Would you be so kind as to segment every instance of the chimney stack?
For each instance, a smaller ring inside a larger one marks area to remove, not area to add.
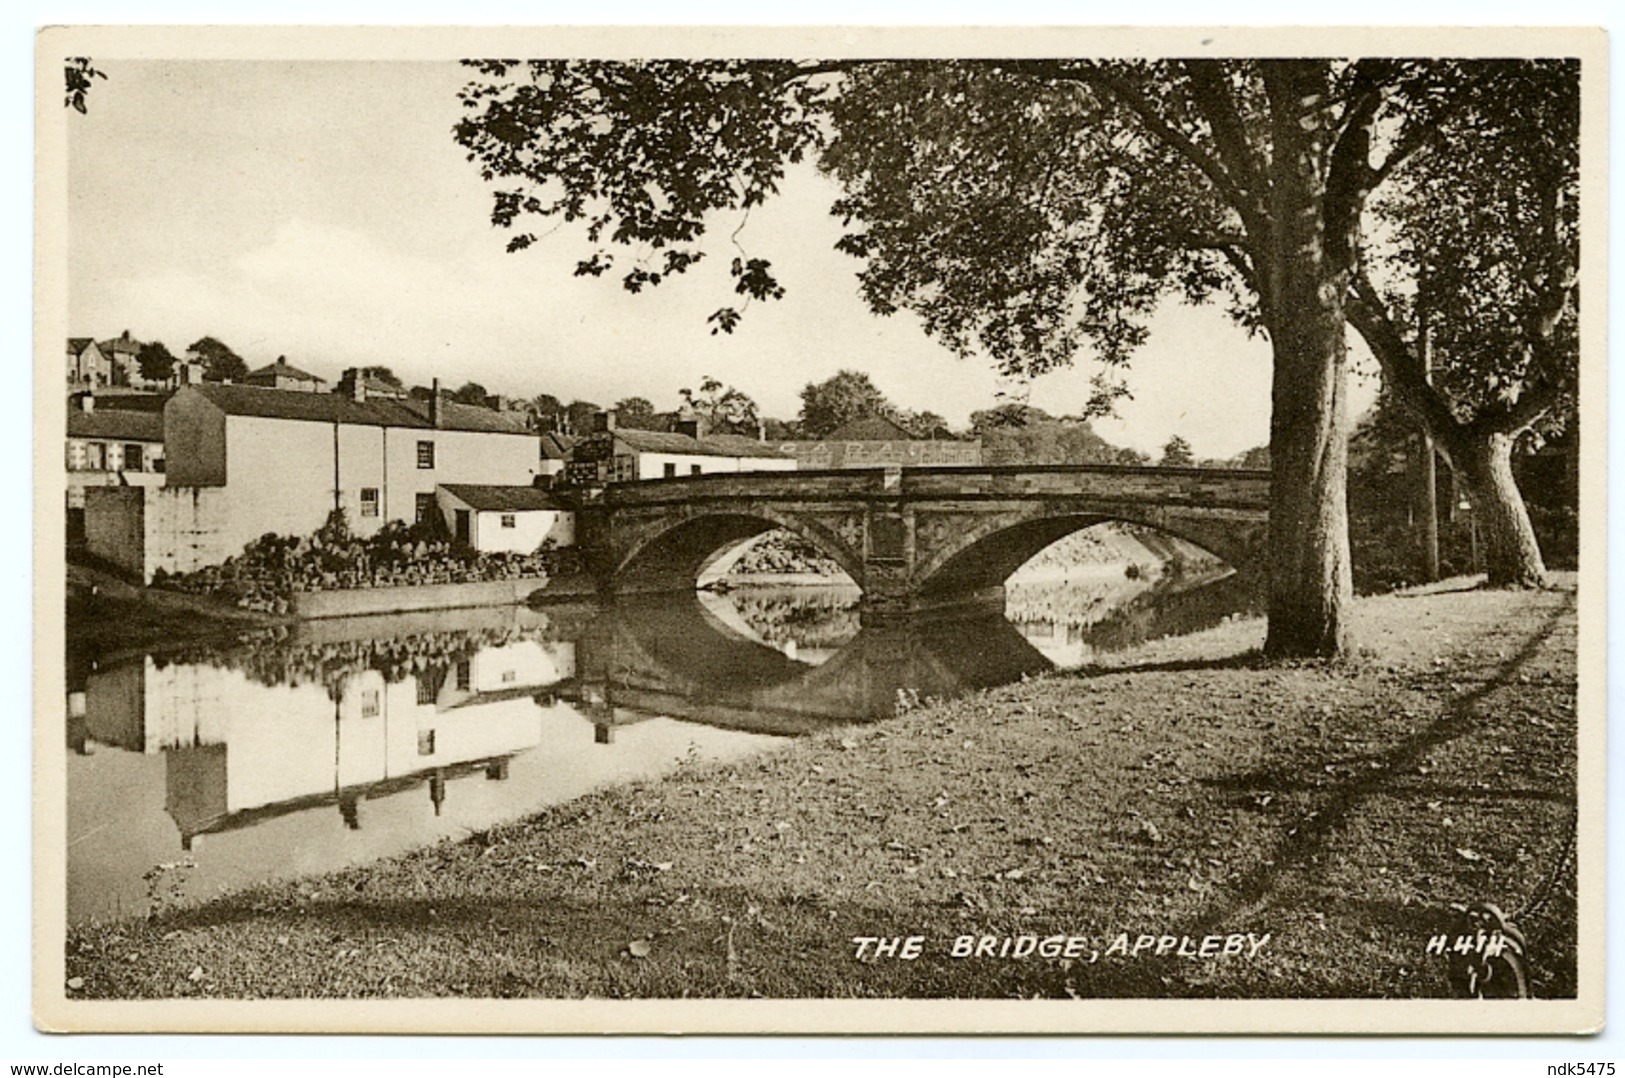
[[[612,408],[599,412],[596,417],[596,430],[600,432],[614,432],[617,428],[618,417],[616,410]]]
[[[358,368],[353,367],[345,369],[340,381],[340,390],[348,394],[356,403],[364,403],[366,399],[366,393],[365,380]]]
[[[79,405],[82,412],[87,413],[94,413],[95,403],[93,389],[88,389],[79,396]]]
[[[433,378],[432,383],[432,390],[429,405],[429,418],[431,427],[438,429],[442,426],[442,408],[440,382],[438,378]]]

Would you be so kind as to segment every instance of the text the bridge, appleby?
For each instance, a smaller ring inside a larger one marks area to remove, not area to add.
[[[578,539],[602,588],[611,594],[690,590],[728,563],[729,555],[760,533],[782,527],[802,537],[839,564],[862,591],[866,615],[906,614],[940,607],[1001,602],[1004,579],[1040,550],[1071,532],[1111,519],[1154,529],[1188,540],[1223,559],[1240,572],[1262,576],[1261,560],[1268,522],[1269,472],[1256,470],[1064,465],[964,468],[960,467],[716,474],[612,485],[586,498],[580,507]]]

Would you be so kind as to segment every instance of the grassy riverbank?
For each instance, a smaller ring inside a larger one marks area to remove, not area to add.
[[[1105,667],[1040,678],[807,740],[740,764],[684,768],[663,781],[601,793],[511,825],[373,866],[247,891],[141,920],[77,929],[67,942],[71,998],[177,997],[672,996],[1298,997],[1453,996],[1443,959],[1424,953],[1431,934],[1455,931],[1452,903],[1496,902],[1529,936],[1533,990],[1546,997],[1574,992],[1574,867],[1566,855],[1575,794],[1575,592],[1533,593],[1451,590],[1359,600],[1355,612],[1361,655],[1342,667],[1263,667],[1255,661],[1263,624],[1253,619],[1146,646]],[[1089,936],[1076,957],[950,957],[956,937]],[[854,936],[924,936],[917,960],[855,959]],[[1191,956],[1111,953],[1118,937],[1188,937]],[[1205,939],[1248,935],[1245,955],[1200,957]]]

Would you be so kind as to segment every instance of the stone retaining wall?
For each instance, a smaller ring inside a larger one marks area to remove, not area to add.
[[[530,578],[470,583],[353,589],[297,593],[293,596],[292,613],[299,618],[316,619],[443,609],[505,606],[525,603],[536,595],[566,597],[596,594],[591,581],[578,577]]]

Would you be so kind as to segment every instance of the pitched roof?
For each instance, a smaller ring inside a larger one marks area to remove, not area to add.
[[[743,458],[766,458],[787,456],[781,450],[767,443],[737,435],[716,434],[697,439],[684,434],[626,429],[616,429],[613,436],[623,444],[636,451]]]
[[[118,410],[85,412],[72,408],[67,414],[67,432],[70,437],[115,439],[134,441],[162,442],[164,429],[163,418],[160,414],[140,411]]]
[[[122,336],[98,342],[98,347],[104,354],[123,353],[133,355],[137,354],[144,343],[126,336]]]
[[[503,412],[450,400],[443,395],[441,399],[441,429],[535,435],[529,428],[526,416],[522,413]],[[411,398],[389,402],[416,417],[420,426],[429,427],[429,401]]]
[[[442,484],[441,488],[475,510],[511,512],[560,509],[561,505],[547,490],[531,486],[453,484]]]
[[[889,441],[914,440],[914,435],[893,420],[877,414],[872,414],[848,421],[826,435],[824,441]]]
[[[554,432],[547,432],[540,435],[541,443],[541,456],[546,459],[562,460],[567,459],[571,450],[578,440],[574,436],[561,434]]]
[[[93,338],[83,337],[69,337],[67,340],[67,352],[72,355],[77,356],[81,354],[89,347],[95,343]]]
[[[164,405],[173,392],[168,390],[155,392],[128,388],[102,386],[93,391],[95,410],[142,411],[152,413],[161,413]],[[78,398],[83,394],[73,394],[68,401],[70,410],[79,409]]]
[[[246,378],[254,378],[263,376],[284,377],[308,381],[325,382],[325,379],[292,366],[280,359],[273,363],[249,372]]]
[[[427,401],[381,399],[358,402],[343,394],[303,393],[254,386],[207,383],[184,387],[179,393],[199,393],[228,414],[320,422],[432,430]],[[442,399],[440,429],[529,435],[522,417],[510,416]]]

